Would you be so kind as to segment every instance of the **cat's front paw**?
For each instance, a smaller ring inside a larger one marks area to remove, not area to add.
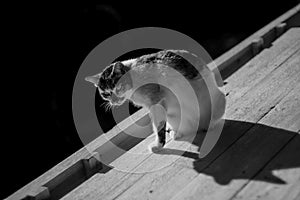
[[[148,146],[150,151],[154,153],[157,152],[161,151],[163,148],[164,144],[162,143],[160,143],[156,141],[152,143]]]

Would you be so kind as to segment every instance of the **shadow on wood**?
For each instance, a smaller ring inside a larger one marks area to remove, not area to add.
[[[286,182],[273,174],[272,171],[275,170],[287,169],[300,167],[300,161],[299,157],[300,147],[300,137],[297,133],[260,124],[230,120],[226,120],[221,136],[213,150],[203,159],[198,159],[198,154],[194,152],[185,151],[174,149],[166,148],[158,154],[168,154],[181,155],[193,159],[193,168],[199,173],[205,174],[213,177],[218,184],[224,185],[228,184],[235,179],[251,179],[279,184],[285,184]],[[284,161],[265,167],[279,152],[285,154],[279,156],[284,157]],[[192,144],[200,147],[204,138],[205,134],[198,134]],[[280,151],[289,144],[292,139],[295,145],[287,151],[281,152]],[[227,149],[228,143],[231,143]],[[238,138],[235,140],[231,140],[234,138]],[[219,156],[215,157],[217,153]]]

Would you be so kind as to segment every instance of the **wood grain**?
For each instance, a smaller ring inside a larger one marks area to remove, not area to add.
[[[39,199],[46,199],[48,198],[57,199],[69,192],[101,169],[102,165],[99,161],[101,156],[106,156],[109,151],[113,147],[112,143],[117,144],[124,141],[124,135],[120,134],[120,128],[127,130],[133,129],[129,125],[133,123],[146,124],[149,120],[147,117],[147,112],[144,110],[140,110],[130,118],[127,118],[116,127],[106,134],[100,136],[86,147],[82,148],[48,171],[39,177],[23,187],[7,198],[8,199],[30,199],[34,198]],[[100,146],[100,150],[96,148]],[[99,159],[95,159],[95,155]],[[134,132],[133,130],[128,132]]]
[[[292,28],[274,42],[272,48],[265,49],[257,56],[247,63],[240,69],[226,80],[225,91],[227,95],[227,105],[230,105],[243,96],[253,85],[258,83],[266,77],[269,73],[277,68],[299,49],[300,39],[300,28]]]
[[[270,159],[278,153],[297,133],[292,132],[282,129],[289,128],[293,131],[298,131],[300,128],[300,124],[296,121],[292,120],[288,123],[284,120],[277,121],[278,117],[284,119],[287,113],[279,112],[277,117],[273,117],[275,110],[274,112],[270,112],[259,121],[260,125],[256,125],[252,128],[239,140],[199,175],[180,192],[173,199],[197,199],[201,196],[201,199],[229,199],[240,189],[247,184],[247,182],[259,172]],[[286,97],[279,103],[277,107],[284,107],[287,102],[295,99],[293,95],[285,95]],[[287,111],[291,119],[299,115],[299,107],[295,107],[291,106],[292,112]],[[294,58],[292,58],[284,64],[288,68],[295,59],[299,57],[299,56]],[[300,81],[298,78],[296,85],[293,85],[299,90]],[[271,128],[272,125],[282,128],[281,129]],[[293,66],[298,69],[299,63]],[[286,94],[294,94],[293,90]],[[268,97],[264,99],[270,104]],[[275,182],[280,183],[279,179],[273,181]],[[292,122],[293,126],[286,126]],[[251,117],[259,116],[255,114]],[[276,93],[280,93],[279,89]]]
[[[298,134],[286,146],[260,173],[253,178],[255,179],[264,180],[273,175],[279,178],[285,182],[284,184],[278,184],[261,181],[252,180],[232,199],[296,199],[296,196],[299,194],[300,190],[300,141],[299,131],[300,127],[300,84],[279,104],[262,120],[260,122],[267,125],[272,121],[273,123],[273,127],[280,128],[284,128],[287,130],[296,131],[298,128]]]

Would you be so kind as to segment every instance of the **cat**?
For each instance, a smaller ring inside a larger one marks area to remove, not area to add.
[[[185,50],[161,50],[159,52],[120,62],[120,61],[113,63],[105,68],[101,73],[91,76],[86,77],[85,80],[89,81],[97,87],[102,98],[107,101],[107,108],[121,105],[127,100],[131,101],[134,105],[143,107],[149,110],[149,115],[151,119],[153,130],[156,135],[156,139],[149,147],[151,151],[156,152],[161,150],[164,146],[166,142],[166,133],[170,132],[174,141],[193,134],[206,131],[211,123],[215,123],[222,118],[225,111],[225,95],[218,87],[213,72],[209,70],[207,66],[195,55]],[[192,98],[189,87],[193,90],[195,98]],[[195,99],[199,109],[195,106]],[[197,65],[198,70],[193,66]],[[212,106],[214,107],[213,113]]]

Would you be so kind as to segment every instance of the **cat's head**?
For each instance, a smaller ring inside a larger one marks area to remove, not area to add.
[[[125,65],[120,62],[117,62],[112,64],[107,67],[100,73],[96,75],[86,77],[85,80],[90,82],[94,84],[98,89],[100,94],[103,99],[110,103],[111,106],[120,105],[124,103],[126,99],[126,94],[132,87],[132,85],[129,73],[127,73],[130,69],[131,68]]]

